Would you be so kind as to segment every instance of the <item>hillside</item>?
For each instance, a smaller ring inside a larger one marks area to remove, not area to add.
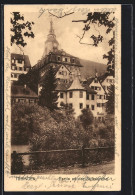
[[[84,78],[92,76],[96,75],[95,74],[95,69],[97,72],[99,77],[101,75],[106,71],[107,65],[104,64],[91,61],[82,59],[80,59],[80,63],[84,66],[81,68],[81,73],[83,77]]]

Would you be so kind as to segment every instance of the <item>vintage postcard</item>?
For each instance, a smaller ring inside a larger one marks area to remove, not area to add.
[[[16,5],[4,5],[4,191],[121,191],[121,5],[112,5],[68,4]]]

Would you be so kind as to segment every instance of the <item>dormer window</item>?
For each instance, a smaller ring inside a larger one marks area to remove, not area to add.
[[[22,64],[22,59],[21,61],[19,58],[18,63]]]

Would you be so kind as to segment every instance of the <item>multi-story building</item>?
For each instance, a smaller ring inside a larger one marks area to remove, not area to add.
[[[19,75],[24,74],[25,74],[30,70],[31,66],[30,61],[28,55],[19,54],[13,53],[11,53],[11,81],[17,81],[19,77]]]
[[[52,66],[56,74],[57,83],[57,87],[56,89],[58,92],[59,97],[58,100],[58,107],[60,107],[64,104],[67,104],[74,109],[75,115],[76,117],[80,115],[83,108],[89,108],[92,112],[95,118],[102,118],[104,117],[106,113],[105,111],[106,93],[99,80],[97,76],[96,77],[89,80],[85,83],[82,82],[81,77],[81,67],[83,67],[80,62],[79,58],[78,58],[67,53],[63,50],[60,50],[58,41],[56,40],[56,36],[54,32],[52,20],[50,24],[50,29],[49,33],[45,42],[45,48],[43,54],[42,59],[38,61],[36,65],[32,67],[33,70],[36,69],[38,70],[40,76],[40,80],[38,86],[38,95],[40,95],[40,91],[42,87],[42,82],[50,66]]]
[[[38,101],[38,95],[29,88],[28,86],[24,85],[25,86],[12,85],[11,90],[11,101],[12,105],[14,103],[20,103],[18,102],[25,103],[37,103]]]
[[[87,83],[89,87],[97,92],[97,97],[96,101],[97,107],[97,118],[101,119],[104,118],[105,114],[106,116],[106,111],[105,104],[107,100],[106,99],[106,91],[104,89],[97,76],[93,77],[95,78],[90,78],[87,82]]]
[[[87,85],[83,85],[80,81],[78,77],[79,76],[74,76],[74,77],[73,81],[70,82],[65,84],[63,81],[60,81],[57,86],[56,90],[60,93],[57,94],[59,95],[58,102],[58,107],[62,106],[64,104],[62,103],[67,104],[72,108],[74,109],[75,115],[76,117],[80,115],[81,114],[81,110],[85,108],[90,108],[95,118],[96,116],[97,118],[97,114],[96,109],[97,109],[96,102],[96,92],[92,89],[90,89]]]
[[[108,90],[111,85],[114,85],[114,80],[115,82],[114,77],[114,76],[108,73],[109,74],[106,74],[99,78],[101,83],[102,83],[102,85],[107,94],[108,94]]]

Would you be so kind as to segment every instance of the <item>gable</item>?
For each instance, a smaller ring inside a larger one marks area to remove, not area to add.
[[[102,81],[102,85],[108,85],[109,83],[109,85],[114,83],[114,77],[112,76],[107,76],[103,82]]]
[[[61,65],[57,71],[56,76],[57,79],[57,76],[62,76],[60,75],[65,76],[69,76],[70,75],[70,71],[63,65]]]
[[[89,87],[94,90],[99,94],[105,94],[105,92],[101,84],[98,79],[96,81],[95,79],[90,83]]]

